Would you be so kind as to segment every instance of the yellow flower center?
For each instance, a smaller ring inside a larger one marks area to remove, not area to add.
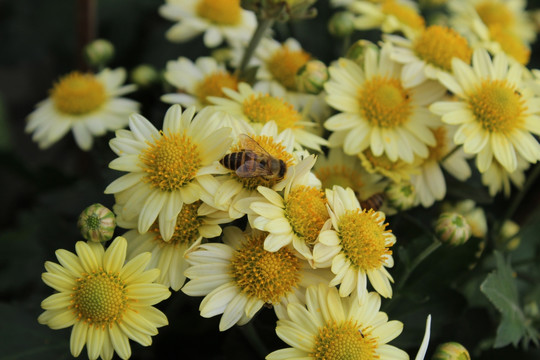
[[[530,50],[528,46],[524,43],[516,36],[506,30],[499,27],[494,26],[489,29],[492,37],[501,47],[504,52],[510,56],[523,65],[527,65],[529,61],[530,57]]]
[[[382,5],[382,12],[387,15],[391,15],[398,19],[399,22],[413,29],[419,30],[423,28],[425,24],[424,18],[421,16],[413,9],[411,7],[400,4],[393,0],[386,0]]]
[[[294,164],[294,159],[292,155],[286,151],[284,146],[280,143],[274,142],[273,138],[263,135],[254,135],[256,136],[251,136],[269,155],[284,162],[288,168]],[[271,188],[278,182],[282,180],[282,178],[271,178],[267,179],[261,176],[254,177],[250,178],[240,177],[235,173],[233,171],[232,176],[243,185],[243,187],[249,190],[254,190],[259,186]],[[239,143],[231,148],[231,152],[236,152],[244,150]]]
[[[376,355],[377,339],[368,333],[368,328],[362,328],[362,326],[351,320],[347,320],[342,322],[331,321],[320,328],[318,333],[315,337],[315,343],[312,351],[309,356],[316,360],[372,360],[380,357]]]
[[[413,45],[413,49],[419,58],[436,67],[449,72],[452,70],[452,58],[456,57],[462,60],[466,63],[470,63],[472,52],[465,38],[458,34],[454,29],[442,26],[435,25],[427,28],[415,41]]]
[[[444,158],[444,157],[449,151],[447,139],[447,129],[441,126],[435,129],[430,129],[434,135],[436,140],[436,145],[432,147],[428,147],[429,149],[429,155],[426,161],[433,160],[438,162]]]
[[[115,322],[121,321],[124,314],[128,308],[128,300],[125,283],[119,277],[118,273],[112,274],[108,273],[101,269],[98,271],[94,271],[90,274],[83,274],[83,277],[77,279],[77,285],[74,290],[72,303],[72,307],[76,311],[78,319],[96,327],[103,327],[110,326]]]
[[[344,188],[349,187],[356,191],[357,191],[364,185],[361,173],[350,167],[343,165],[330,165],[313,170],[313,171],[322,184],[322,188],[332,188],[335,184]]]
[[[75,71],[63,77],[56,83],[51,91],[51,97],[55,107],[59,111],[71,115],[83,115],[91,112],[101,107],[107,99],[107,95],[103,84],[97,80],[95,76],[91,74],[85,74]]]
[[[324,224],[329,217],[326,207],[326,200],[323,192],[315,188],[301,185],[293,189],[289,194],[285,204],[285,215],[292,227],[295,234],[304,239],[307,244],[314,244]]]
[[[519,92],[505,80],[484,80],[474,93],[469,96],[468,105],[477,120],[483,127],[486,131],[508,134],[513,130],[521,127],[524,121],[523,114],[526,109],[525,102]]]
[[[386,246],[386,233],[391,232],[385,229],[388,224],[381,224],[372,209],[367,210],[354,209],[356,210],[347,210],[345,214],[339,219],[339,237],[341,241],[342,251],[356,269],[367,270],[380,268],[385,257],[391,255],[392,251]]]
[[[296,90],[295,75],[302,66],[310,60],[310,55],[302,50],[290,50],[287,46],[283,46],[282,48],[276,51],[268,61],[267,65],[270,72],[283,86],[289,90]]]
[[[162,191],[174,191],[179,189],[191,181],[195,176],[198,170],[201,166],[201,161],[197,144],[192,143],[191,138],[184,133],[183,135],[177,134],[168,135],[161,133],[162,136],[141,153],[140,159],[144,165],[144,170],[147,174],[143,180],[148,183],[154,188],[158,188]]]
[[[294,255],[292,251],[285,247],[275,252],[265,251],[263,245],[266,234],[258,234],[260,235],[247,236],[241,248],[236,251],[231,261],[231,270],[233,278],[243,293],[250,297],[254,297],[270,304],[276,304],[280,302],[283,297],[291,293],[300,281],[300,260]]]
[[[399,126],[407,122],[412,112],[411,100],[411,96],[408,90],[404,89],[399,79],[376,76],[365,82],[363,88],[360,89],[358,99],[361,111],[363,116],[371,125],[386,128],[391,128]]]
[[[236,76],[230,74],[227,72],[222,71],[207,75],[196,87],[195,92],[196,97],[205,105],[208,105],[212,104],[206,98],[210,96],[219,97],[224,97],[224,92],[223,94],[222,88],[229,88],[233,90],[237,90],[238,81]]]
[[[198,209],[202,203],[200,200],[190,204],[183,204],[182,209],[178,215],[174,233],[170,240],[166,241],[161,237],[160,232],[159,225],[157,221],[153,224],[149,230],[154,234],[154,241],[158,242],[161,246],[189,246],[200,237],[199,229],[203,223],[202,217],[198,216]]]
[[[288,128],[301,128],[302,126],[297,124],[301,119],[301,115],[296,111],[292,105],[279,98],[273,97],[267,94],[261,95],[257,95],[253,94],[244,100],[242,105],[244,114],[254,123],[260,123],[264,124],[270,121],[275,121],[280,132]]]
[[[481,3],[476,6],[476,10],[482,21],[489,27],[496,26],[507,29],[514,24],[514,18],[510,9],[505,6],[502,2],[496,2],[492,0],[488,0]]]
[[[214,23],[220,25],[237,25],[241,20],[242,10],[240,6],[240,0],[199,0],[196,10],[199,16],[205,18]]]

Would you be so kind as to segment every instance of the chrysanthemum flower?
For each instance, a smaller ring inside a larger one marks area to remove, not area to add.
[[[288,314],[290,319],[278,319],[276,330],[278,337],[292,347],[278,350],[273,352],[266,357],[267,360],[309,359],[340,359],[344,358],[409,360],[406,352],[394,346],[386,344],[401,334],[404,325],[400,322],[395,320],[388,321],[388,316],[384,313],[379,311],[381,303],[380,295],[373,292],[366,294],[365,300],[361,302],[355,296],[341,299],[336,288],[322,285],[310,286],[306,293],[306,305],[294,303],[287,307]]]
[[[183,255],[191,248],[197,246],[203,238],[213,238],[219,236],[222,230],[219,224],[227,223],[231,221],[227,213],[217,210],[199,200],[191,204],[184,204],[178,215],[173,235],[170,240],[165,241],[160,234],[159,225],[156,221],[145,234],[141,234],[136,230],[137,222],[127,223],[122,223],[122,227],[134,229],[122,235],[128,240],[127,259],[131,259],[143,252],[150,252],[152,256],[147,268],[157,268],[161,271],[157,282],[178,291],[185,282],[184,270],[188,267]]]
[[[336,185],[332,190],[326,189],[327,200],[330,206],[330,213],[333,229],[321,232],[318,243],[313,248],[313,259],[316,267],[330,267],[335,276],[329,284],[331,286],[339,285],[339,294],[344,297],[356,290],[359,300],[367,294],[367,278],[378,293],[387,298],[392,297],[392,289],[390,283],[393,279],[385,267],[393,267],[394,263],[391,248],[397,240],[390,230],[386,230],[385,215],[382,211],[362,210],[358,201],[350,188],[344,189]]]
[[[250,38],[256,27],[256,18],[253,12],[242,9],[240,5],[240,0],[166,0],[166,4],[162,5],[159,9],[159,13],[166,19],[177,22],[167,31],[166,35],[167,39],[173,42],[183,42],[188,41],[200,34],[204,33],[203,41],[206,46],[210,48],[216,47],[222,43],[224,39],[230,44],[245,44]]]
[[[512,172],[508,172],[497,160],[493,160],[488,168],[482,174],[482,181],[483,185],[487,186],[489,191],[490,196],[494,196],[498,193],[502,191],[505,197],[509,197],[511,193],[511,185],[513,184],[516,188],[521,189],[526,179],[525,172],[530,166],[530,163],[524,160],[521,156],[517,156],[517,168]]]
[[[517,154],[533,164],[540,159],[540,145],[531,133],[540,135],[540,123],[538,116],[540,109],[540,97],[534,96],[523,80],[523,67],[516,63],[509,64],[507,56],[501,53],[494,56],[493,61],[485,50],[479,49],[474,52],[471,67],[456,58],[453,59],[453,75],[440,73],[439,80],[458,97],[459,101],[443,101],[432,104],[429,109],[442,117],[442,121],[448,124],[459,126],[454,136],[454,142],[458,145],[463,144],[464,153],[477,154],[476,163],[480,172],[485,172],[492,162],[493,156],[508,172],[513,172],[517,167]]]
[[[248,322],[265,304],[272,305],[279,316],[285,316],[287,303],[302,301],[305,287],[318,283],[327,283],[328,279],[309,267],[307,263],[296,256],[294,251],[287,247],[274,252],[265,251],[263,246],[266,234],[256,230],[246,233],[235,227],[226,227],[224,231],[223,243],[209,243],[203,244],[185,256],[190,265],[185,274],[190,280],[181,290],[191,296],[205,296],[200,305],[201,316],[208,317],[223,314],[219,324],[220,331],[224,331],[236,324],[242,325]]]
[[[442,171],[441,166],[450,174],[460,181],[464,181],[471,176],[471,171],[466,159],[466,155],[461,148],[456,149],[452,140],[454,129],[447,125],[441,123],[440,125],[432,130],[437,141],[436,145],[429,148],[430,152],[428,158],[423,161],[419,166],[420,174],[416,175],[411,175],[411,182],[416,190],[417,200],[425,207],[429,207],[437,200],[442,200],[446,194],[446,182]]]
[[[60,329],[72,326],[70,346],[72,355],[77,358],[86,344],[89,359],[112,359],[115,351],[121,359],[128,359],[131,354],[129,339],[134,340],[144,346],[149,346],[152,341],[151,336],[158,333],[157,328],[168,324],[166,316],[160,311],[152,306],[169,297],[170,293],[164,285],[152,283],[159,275],[159,269],[145,270],[150,260],[150,253],[143,253],[125,264],[127,242],[123,237],[117,237],[105,251],[101,243],[88,243],[81,241],[76,244],[76,255],[63,249],[57,250],[56,255],[60,263],[45,262],[47,272],[42,275],[43,282],[58,291],[44,300],[41,305],[45,311],[38,318],[39,323],[47,325],[53,329]]]
[[[43,149],[47,148],[62,138],[71,129],[76,142],[81,149],[86,151],[90,150],[93,144],[93,137],[103,135],[108,131],[113,131],[125,127],[128,122],[128,116],[139,109],[139,104],[132,100],[120,97],[135,90],[135,85],[128,85],[122,86],[126,77],[125,69],[119,68],[114,70],[105,69],[97,74],[73,72],[61,78],[51,89],[49,98],[37,104],[37,108],[28,116],[28,122],[25,130],[28,134],[33,132],[33,139]]]
[[[109,163],[110,168],[128,173],[115,180],[105,189],[105,193],[111,194],[128,193],[119,210],[127,221],[137,217],[139,233],[145,233],[157,218],[161,235],[165,241],[170,240],[173,235],[178,215],[184,203],[189,204],[201,199],[201,191],[197,179],[203,175],[224,173],[217,162],[229,147],[232,140],[229,136],[231,128],[219,128],[219,114],[212,115],[204,109],[193,118],[196,108],[192,107],[183,112],[179,105],[173,105],[166,113],[162,131],[158,131],[147,119],[137,114],[132,115],[129,120],[130,130],[118,131],[115,138],[110,141],[111,148],[119,157]]]
[[[374,3],[370,1],[354,1],[347,8],[353,12],[360,14],[355,20],[355,27],[360,30],[380,28],[382,32],[386,33],[403,32],[408,38],[423,30],[425,23],[425,19],[420,15],[415,3],[407,0],[384,0],[378,3]]]
[[[393,35],[389,35],[384,38],[393,44],[391,57],[395,61],[404,65],[402,71],[402,81],[406,86],[411,87],[420,84],[428,79],[437,80],[437,74],[440,72],[452,72],[452,60],[455,56],[468,64],[472,55],[472,51],[468,44],[466,39],[453,29],[448,27],[437,25],[433,25],[428,27],[418,34],[412,39],[406,39],[402,37]]]
[[[161,100],[168,103],[186,106],[194,106],[198,109],[210,104],[207,97],[211,96],[218,97],[225,97],[222,88],[225,87],[230,88],[236,91],[238,83],[237,77],[229,72],[224,65],[219,63],[213,57],[200,57],[194,62],[185,57],[181,57],[177,60],[167,62],[166,69],[164,76],[166,80],[177,88],[178,92],[162,95]]]
[[[346,131],[343,147],[346,154],[356,155],[369,147],[375,156],[385,154],[392,162],[401,159],[407,162],[413,162],[415,154],[424,158],[428,156],[428,146],[435,145],[435,139],[430,129],[431,123],[436,119],[426,107],[444,95],[445,89],[435,81],[426,81],[417,86],[408,88],[401,82],[401,65],[390,59],[391,51],[391,44],[385,44],[379,54],[374,48],[367,48],[363,67],[350,60],[343,58],[339,60],[337,64],[330,67],[330,80],[325,84],[328,104],[341,112],[326,120],[325,127],[332,131]]]
[[[218,111],[222,111],[230,115],[240,123],[237,127],[240,128],[244,127],[241,123],[247,123],[257,132],[268,122],[273,121],[276,123],[279,132],[289,129],[291,130],[297,143],[296,148],[305,147],[321,151],[320,145],[326,145],[326,140],[304,129],[307,127],[313,127],[315,124],[303,118],[303,115],[296,110],[293,106],[282,99],[277,97],[255,91],[246,83],[240,83],[237,91],[225,88],[222,90],[229,98],[222,98],[210,97],[209,100],[214,104],[213,108]]]
[[[412,176],[420,173],[419,166],[423,161],[420,157],[415,157],[415,161],[412,163],[406,163],[404,160],[390,161],[387,156],[383,154],[380,156],[374,156],[370,149],[367,149],[357,155],[360,160],[362,165],[368,173],[375,174],[380,174],[388,178],[394,182],[398,183],[403,181],[408,182]]]

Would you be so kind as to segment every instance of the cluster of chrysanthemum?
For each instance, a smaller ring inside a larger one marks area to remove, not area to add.
[[[406,352],[387,344],[401,333],[403,325],[379,312],[381,297],[392,298],[392,277],[386,268],[393,268],[392,247],[396,241],[378,201],[386,198],[385,210],[396,212],[420,204],[427,207],[446,196],[445,170],[462,182],[471,176],[471,156],[492,196],[502,189],[508,195],[511,181],[521,186],[527,166],[540,159],[540,146],[534,135],[540,134],[540,80],[501,41],[495,34],[500,28],[525,42],[533,40],[523,21],[524,11],[511,1],[484,2],[501,8],[490,9],[481,1],[473,1],[474,20],[452,8],[450,19],[461,26],[426,25],[417,8],[405,1],[334,1],[352,13],[353,29],[379,28],[384,32],[380,44],[362,42],[352,47],[349,58],[339,58],[326,69],[292,38],[280,43],[267,32],[256,48],[248,66],[257,69],[252,82],[241,81],[246,46],[257,25],[255,14],[240,7],[239,0],[168,0],[159,10],[164,17],[177,22],[167,33],[168,40],[182,42],[204,33],[204,44],[211,48],[223,45],[220,57],[180,58],[167,62],[164,78],[177,91],[163,95],[160,100],[172,104],[160,125],[136,113],[137,103],[116,96],[132,91],[132,86],[119,87],[124,80],[123,70],[105,70],[97,75],[72,73],[55,84],[50,97],[30,117],[28,128],[43,148],[53,144],[71,128],[80,147],[86,150],[92,146],[92,135],[117,130],[109,146],[118,156],[108,167],[125,173],[104,189],[115,198],[116,223],[127,231],[106,249],[100,243],[76,243],[77,255],[60,249],[56,254],[61,265],[47,262],[43,280],[59,292],[44,300],[41,322],[55,328],[73,326],[71,350],[76,357],[86,343],[89,358],[111,358],[114,351],[122,358],[130,357],[129,338],[146,346],[168,319],[153,306],[170,295],[168,288],[193,296],[204,296],[199,308],[202,317],[221,315],[220,331],[249,322],[266,303],[276,311],[278,336],[292,347],[269,354],[268,359],[309,358],[340,358],[342,354],[355,354],[359,358],[408,359]],[[463,30],[466,24],[477,31],[479,21],[486,26],[490,47],[481,34]],[[499,24],[496,15],[505,5],[512,20]],[[417,358],[424,358],[426,341]]]

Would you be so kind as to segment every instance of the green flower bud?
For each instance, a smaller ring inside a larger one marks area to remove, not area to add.
[[[346,11],[342,11],[334,14],[330,19],[328,25],[328,29],[331,34],[337,37],[344,37],[349,35],[353,33],[354,29],[354,15],[350,12]]]
[[[436,222],[435,228],[435,232],[441,242],[454,246],[463,245],[471,236],[471,229],[464,216],[453,212],[445,212],[441,214]]]
[[[141,64],[132,70],[131,75],[131,81],[142,88],[147,87],[158,81],[160,76],[157,70],[153,66],[145,64]]]
[[[436,349],[431,359],[432,360],[470,360],[471,358],[466,348],[460,344],[456,342],[448,342],[439,345]]]
[[[358,63],[363,63],[365,54],[367,49],[370,48],[375,49],[378,54],[379,49],[376,44],[375,44],[370,41],[361,39],[357,41],[348,49],[346,54],[346,58],[350,59]]]
[[[395,183],[391,182],[384,190],[386,197],[389,206],[399,211],[407,210],[413,207],[415,203],[416,198],[416,194],[414,186],[412,184],[404,182],[400,183]]]
[[[79,217],[77,224],[83,237],[87,240],[95,242],[104,242],[109,240],[112,238],[116,226],[116,222],[114,213],[106,207],[98,203],[96,203],[83,210]]]
[[[311,60],[299,68],[295,78],[296,84],[298,91],[313,94],[317,94],[321,92],[325,83],[328,79],[329,75],[326,65],[322,62],[318,60]]]
[[[96,67],[102,67],[106,65],[114,56],[115,49],[112,43],[107,40],[103,39],[96,39],[85,46],[84,50],[84,54],[87,61],[89,65]]]
[[[508,251],[515,250],[519,245],[521,240],[520,237],[514,236],[520,231],[520,226],[512,220],[506,220],[503,224],[501,228],[499,237],[498,237],[497,241],[499,245],[504,245]]]

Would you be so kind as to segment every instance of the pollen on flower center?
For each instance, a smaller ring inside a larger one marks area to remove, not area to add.
[[[191,245],[200,236],[199,229],[203,223],[202,217],[198,216],[198,210],[202,203],[203,202],[199,200],[191,204],[183,204],[182,209],[177,218],[174,232],[170,240],[166,241],[161,237],[159,226],[157,220],[148,230],[154,234],[154,241],[158,242],[162,246],[174,246]]]
[[[90,274],[83,274],[83,277],[77,279],[77,285],[74,289],[72,303],[72,308],[76,311],[78,319],[96,327],[103,327],[111,325],[114,322],[122,320],[124,314],[128,308],[128,300],[124,281],[120,279],[118,274],[110,274],[101,269],[98,271],[94,271]]]
[[[393,0],[385,0],[382,5],[382,12],[387,15],[392,15],[396,17],[400,22],[410,27],[418,30],[423,28],[425,23],[423,17],[416,13],[414,10],[407,6],[402,5],[397,2]]]
[[[387,128],[391,128],[399,126],[407,122],[412,112],[411,103],[411,97],[408,91],[403,88],[399,79],[376,76],[365,82],[364,86],[359,91],[358,99],[361,111],[365,119],[372,125]]]
[[[267,94],[261,95],[257,95],[253,94],[244,100],[242,105],[244,114],[254,123],[260,123],[264,124],[270,121],[275,121],[280,132],[288,128],[301,128],[301,126],[297,124],[301,119],[301,115],[296,111],[292,105],[279,98],[273,97]]]
[[[185,134],[164,134],[158,139],[140,154],[140,159],[144,166],[144,170],[147,174],[143,180],[149,183],[153,188],[158,188],[162,191],[174,191],[179,189],[191,181],[195,176],[198,170],[201,166],[201,161],[197,144],[192,143],[191,138]]]
[[[214,23],[222,25],[235,25],[239,23],[241,19],[241,13],[240,0],[199,0],[196,10],[198,15]]]
[[[319,168],[314,171],[315,174],[322,184],[322,188],[332,188],[333,185],[337,185],[345,188],[349,187],[353,189],[359,189],[364,185],[361,174],[353,169],[344,165],[330,165],[323,167]]]
[[[331,321],[320,328],[318,333],[315,338],[315,342],[312,350],[309,356],[314,359],[319,360],[329,360],[352,359],[369,360],[377,358],[375,351],[377,347],[377,340],[369,334],[369,329],[363,328],[351,320],[340,322]]]
[[[324,193],[320,190],[313,187],[305,186],[298,186],[290,192],[285,203],[285,215],[290,223],[295,234],[304,239],[307,244],[314,244],[324,224],[329,217],[326,207],[326,201]]]
[[[274,304],[279,303],[282,298],[293,291],[293,288],[296,287],[300,280],[300,261],[289,249],[285,247],[275,252],[271,252],[264,250],[264,241],[266,234],[262,233],[258,235],[247,236],[241,248],[237,250],[231,261],[231,269],[232,275],[236,283],[243,293],[249,296],[262,300],[267,303]]]
[[[85,74],[75,71],[63,77],[56,83],[51,91],[51,97],[55,107],[61,112],[72,115],[82,115],[93,111],[101,107],[106,100],[107,96],[103,84],[97,80],[95,76],[91,74]]]
[[[521,94],[512,87],[504,80],[484,80],[474,93],[469,96],[468,105],[477,120],[487,131],[507,134],[513,130],[520,127],[524,121],[522,115],[526,109]]]
[[[302,50],[290,50],[286,45],[280,49],[276,51],[268,61],[267,65],[270,72],[283,86],[289,90],[296,90],[295,76],[299,69],[311,59],[310,55]]]
[[[524,43],[515,35],[502,28],[497,26],[494,26],[489,29],[492,37],[501,47],[504,52],[516,60],[521,64],[524,65],[528,64],[530,57],[530,50],[528,46]]]
[[[438,161],[442,160],[449,150],[448,148],[447,137],[446,138],[447,133],[447,129],[441,126],[435,129],[430,129],[434,135],[436,140],[435,146],[429,148],[429,155],[427,160],[425,161],[432,160]]]
[[[503,28],[507,28],[514,24],[514,18],[510,10],[504,4],[495,2],[491,0],[488,0],[481,3],[476,6],[476,10],[482,21],[489,27],[497,26]]]
[[[470,63],[472,51],[468,45],[467,40],[459,34],[454,29],[447,27],[434,25],[427,28],[414,42],[413,47],[414,51],[420,58],[428,63],[433,65],[446,71],[451,71],[452,67],[452,58],[456,57],[462,60],[466,63]]]
[[[354,267],[364,270],[376,269],[380,267],[386,256],[391,255],[391,251],[386,245],[385,233],[390,232],[384,229],[388,224],[381,224],[377,218],[376,214],[371,208],[369,211],[357,209],[355,210],[349,210],[339,219],[339,237],[341,241],[342,251],[350,261]]]
[[[210,96],[219,97],[224,97],[224,92],[223,94],[222,88],[229,88],[233,90],[237,90],[238,81],[236,76],[224,71],[213,73],[206,76],[201,82],[196,85],[195,94],[200,101],[205,105],[209,105],[211,103],[206,98]]]

